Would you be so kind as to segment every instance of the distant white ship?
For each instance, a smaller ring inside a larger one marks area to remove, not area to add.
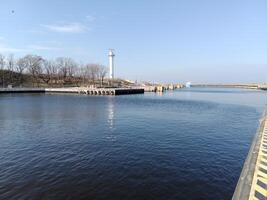
[[[185,84],[186,88],[190,88],[191,86],[191,82],[188,82]]]

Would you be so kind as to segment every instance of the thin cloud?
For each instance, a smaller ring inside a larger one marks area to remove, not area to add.
[[[79,33],[86,32],[88,29],[88,27],[83,24],[79,23],[70,23],[66,24],[58,24],[44,25],[40,25],[50,31],[64,33]]]
[[[86,18],[87,21],[90,22],[96,21],[95,20],[96,18],[95,17],[91,15],[87,15]]]
[[[24,49],[20,48],[16,48],[9,46],[11,45],[6,44],[6,40],[5,42],[6,39],[4,37],[0,37],[0,53],[6,53],[21,52],[26,50]]]
[[[0,46],[0,53],[9,53],[18,52],[27,51],[25,49],[15,48],[3,46]]]
[[[44,50],[45,51],[47,50],[58,51],[63,49],[61,48],[48,46],[36,45],[29,45],[28,48],[32,50]]]
[[[9,46],[4,44],[0,44],[0,53],[9,53],[24,52],[41,51],[59,51],[63,50],[62,48],[50,46],[34,45],[29,45],[25,47],[21,48],[17,48]]]
[[[31,29],[33,30],[26,29],[28,30],[20,30],[18,31],[24,33],[37,34],[44,34],[47,33],[43,30],[37,30]]]

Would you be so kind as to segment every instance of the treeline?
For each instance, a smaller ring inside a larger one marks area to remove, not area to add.
[[[49,87],[70,86],[93,85],[98,86],[109,85],[111,84],[110,80],[106,79],[107,72],[107,68],[103,65],[99,64],[82,64],[78,63],[72,59],[67,57],[59,57],[55,59],[46,59],[40,56],[36,55],[27,55],[23,57],[16,59],[13,54],[6,56],[0,54],[0,87],[6,87],[10,85],[14,87],[24,86],[29,87],[42,87],[44,86]]]

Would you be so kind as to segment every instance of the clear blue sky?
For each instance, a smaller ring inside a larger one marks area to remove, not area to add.
[[[146,80],[164,82],[185,82],[185,81],[214,83],[219,82],[267,82],[267,0],[261,0],[143,0],[134,1],[118,0],[47,0],[43,1],[31,0],[1,0],[0,25],[0,53],[6,54],[13,53],[18,57],[28,53],[37,54],[49,58],[61,56],[68,56],[80,62],[92,62],[108,64],[107,54],[109,48],[114,48],[116,52],[116,61],[115,76],[135,80]]]

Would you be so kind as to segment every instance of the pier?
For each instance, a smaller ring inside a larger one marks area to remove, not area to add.
[[[0,94],[3,93],[45,93],[45,88],[0,88]]]
[[[260,200],[267,199],[267,109],[263,115],[261,119],[260,124],[248,154],[245,162],[238,182],[233,196],[232,200]]]
[[[169,90],[174,90],[184,88],[185,86],[181,84],[175,84],[177,85],[171,84],[167,84],[169,85],[147,85],[143,87],[144,91],[147,92],[163,92]]]
[[[250,89],[267,90],[267,84],[193,84],[192,87],[206,87],[223,88],[237,88]]]
[[[99,88],[79,87],[71,87],[69,88],[1,88],[0,90],[0,94],[3,93],[72,93],[88,95],[125,95],[136,94],[140,94],[144,93],[144,89],[140,88]]]
[[[263,85],[259,85],[258,88],[262,90],[267,90],[267,84],[261,84]]]

